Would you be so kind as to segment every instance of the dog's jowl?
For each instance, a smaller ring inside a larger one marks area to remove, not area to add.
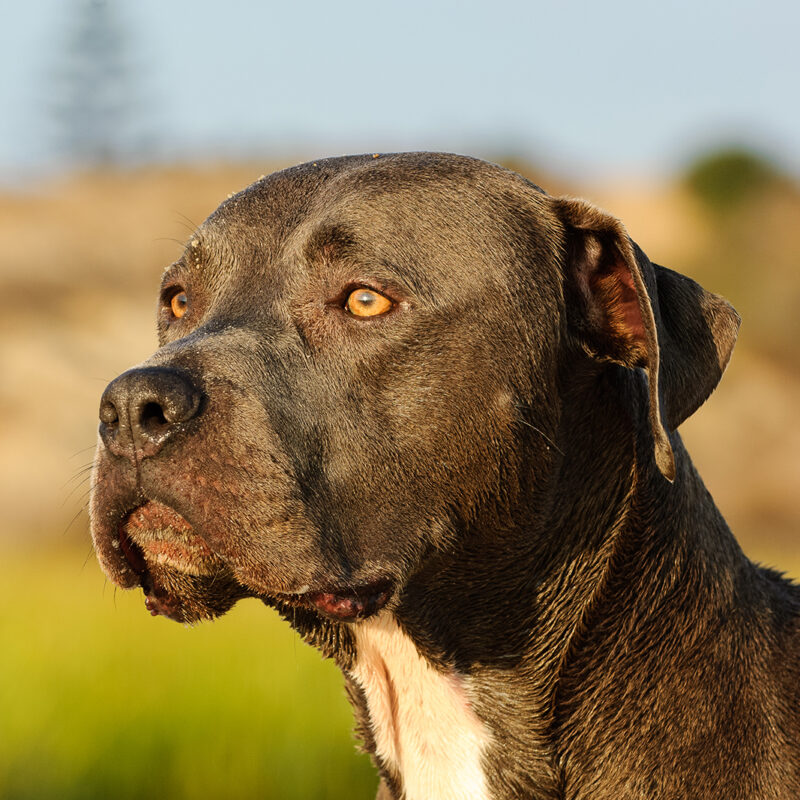
[[[740,319],[726,301],[669,269],[652,264],[615,218],[579,200],[551,197],[516,174],[478,160],[434,153],[327,159],[270,175],[228,200],[203,224],[162,279],[158,321],[160,347],[148,361],[116,378],[102,394],[91,530],[102,567],[115,583],[143,589],[150,612],[189,622],[225,613],[240,597],[256,596],[275,609],[342,668],[361,736],[381,775],[379,797],[412,800],[550,798],[621,800],[625,798],[800,798],[800,591],[775,573],[747,561],[704,487],[675,430],[714,390],[731,355]]]

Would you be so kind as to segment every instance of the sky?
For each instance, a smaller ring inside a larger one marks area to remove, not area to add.
[[[302,159],[349,152],[434,149],[463,152],[486,157],[520,156],[576,178],[668,172],[699,152],[724,143],[754,146],[800,175],[800,45],[800,4],[793,0],[608,0],[604,2],[540,2],[536,0],[361,2],[257,2],[253,0],[109,0],[121,21],[134,127],[143,157],[158,160],[281,156]],[[0,185],[47,172],[62,164],[51,110],[58,102],[69,37],[87,0],[0,0]]]

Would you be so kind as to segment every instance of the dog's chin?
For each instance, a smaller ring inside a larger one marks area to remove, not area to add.
[[[145,595],[145,606],[152,616],[164,616],[177,622],[192,623],[224,615],[238,600],[248,596],[249,592],[232,578],[221,575],[216,578],[190,576],[171,569],[156,566],[148,569],[141,575],[141,586]]]
[[[193,532],[188,522],[173,509],[153,501],[148,501],[122,516],[112,533],[111,546],[114,551],[111,560],[105,559],[106,571],[114,581],[128,588],[138,586],[144,591],[146,608],[153,616],[160,615],[179,622],[191,623],[220,616],[226,612],[240,599],[252,593],[239,583],[224,562],[210,550],[203,540]]]

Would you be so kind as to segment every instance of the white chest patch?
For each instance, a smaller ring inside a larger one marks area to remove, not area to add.
[[[406,800],[489,800],[480,757],[490,742],[490,733],[471,708],[465,689],[465,678],[455,672],[443,673],[433,668],[419,653],[411,640],[399,627],[391,615],[384,613],[354,626],[358,658],[350,673],[365,693],[378,755],[402,777]]]

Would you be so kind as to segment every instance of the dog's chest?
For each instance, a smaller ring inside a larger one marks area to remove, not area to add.
[[[464,678],[455,672],[443,673],[436,670],[420,655],[410,638],[403,633],[391,615],[382,614],[355,626],[357,658],[351,674],[365,693],[378,756],[402,777],[406,800],[464,800],[483,800],[489,797],[481,757],[490,741],[489,731],[472,710],[464,688]]]

